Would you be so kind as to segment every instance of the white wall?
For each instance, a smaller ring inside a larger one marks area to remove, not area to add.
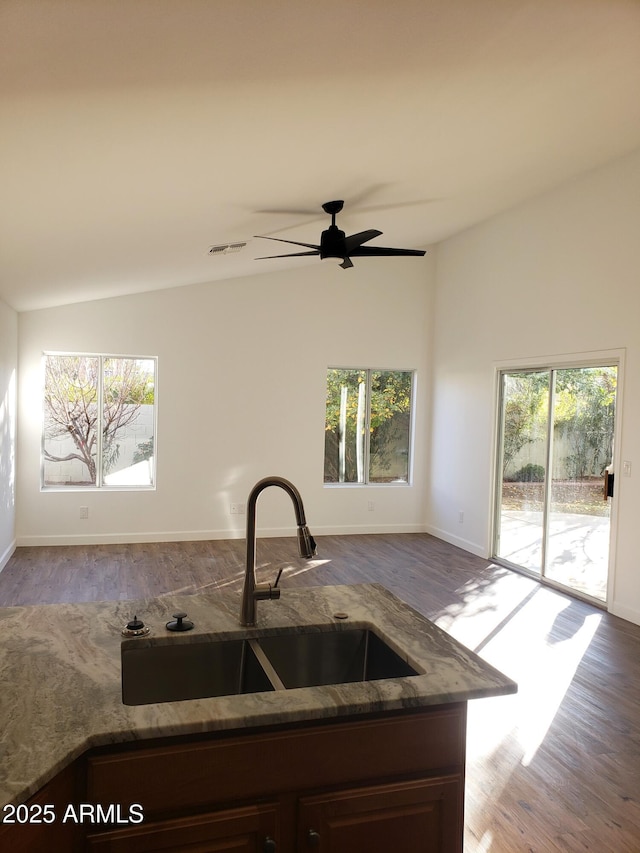
[[[347,272],[329,263],[266,275],[19,314],[19,439],[17,535],[19,544],[151,541],[244,536],[244,517],[229,514],[229,503],[244,503],[254,482],[271,473],[290,478],[301,490],[310,527],[313,533],[386,531],[411,532],[424,530],[426,507],[426,436],[433,266],[432,254],[423,259],[378,259],[373,263],[362,262]],[[40,491],[41,355],[46,350],[99,352],[158,357],[157,489],[153,491]],[[323,488],[324,417],[326,368],[333,365],[418,369],[414,478],[413,486]],[[262,535],[291,534],[296,526],[288,497],[273,488],[260,497],[258,522]],[[79,506],[89,507],[89,519],[80,519]],[[366,508],[371,499],[376,504],[373,513]]]
[[[15,549],[15,454],[16,432],[16,392],[18,315],[0,300],[0,570],[2,569]]]
[[[603,350],[622,351],[625,364],[618,416],[621,420],[621,443],[616,449],[616,458],[633,462],[632,478],[618,477],[613,522],[618,527],[610,611],[640,623],[640,572],[638,568],[637,526],[640,515],[640,200],[640,154],[636,153],[442,243],[437,247],[432,442],[430,467],[429,531],[485,557],[490,554],[491,484],[494,463],[496,367],[571,354],[588,355]],[[464,511],[464,524],[459,523],[459,512]]]

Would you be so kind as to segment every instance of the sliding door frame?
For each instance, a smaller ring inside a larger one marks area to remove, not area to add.
[[[496,563],[535,579],[541,583],[605,609],[610,609],[615,598],[615,580],[618,504],[622,475],[622,427],[624,372],[626,348],[565,354],[530,358],[513,359],[494,363],[494,415],[493,446],[494,462],[491,486],[489,527],[490,559]],[[552,416],[555,391],[555,375],[553,371],[564,369],[576,369],[602,366],[617,366],[617,377],[613,463],[616,476],[616,485],[611,502],[608,561],[607,597],[605,602],[573,590],[546,577],[543,569],[547,552],[549,491],[551,487],[551,477],[545,477],[545,498],[543,512],[542,567],[539,573],[496,556],[500,517],[503,457],[501,435],[503,392],[502,374],[513,372],[551,371],[551,380],[549,394],[549,411],[546,455],[548,472],[552,456],[553,434],[553,420]]]

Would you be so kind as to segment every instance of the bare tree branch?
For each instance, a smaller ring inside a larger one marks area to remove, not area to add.
[[[118,435],[135,422],[141,407],[145,402],[153,401],[153,380],[136,359],[120,358],[100,358],[96,356],[47,356],[45,364],[45,459],[52,462],[76,459],[85,464],[91,482],[96,483],[97,463],[98,428],[102,430],[103,470],[108,470],[119,454]],[[70,436],[79,452],[57,455],[53,452],[50,441]],[[98,405],[98,380],[101,360],[103,366],[103,405],[101,414]]]

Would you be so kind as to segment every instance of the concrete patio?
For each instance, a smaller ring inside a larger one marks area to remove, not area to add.
[[[549,517],[549,529],[545,577],[600,601],[606,601],[609,554],[609,542],[610,520],[608,516],[568,513],[551,513]],[[500,539],[497,556],[535,572],[540,572],[542,545],[542,511],[503,510],[500,517]]]

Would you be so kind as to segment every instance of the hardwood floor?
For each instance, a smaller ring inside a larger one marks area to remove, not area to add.
[[[258,542],[259,580],[267,580],[283,567],[282,588],[305,585],[380,582],[519,683],[518,695],[469,702],[465,853],[550,853],[554,851],[593,851],[597,853],[640,853],[640,628],[424,534],[390,535],[320,536],[317,559],[307,562],[296,558],[293,539],[263,539]],[[135,599],[229,587],[240,590],[244,568],[244,540],[18,549],[0,575],[0,605]]]

